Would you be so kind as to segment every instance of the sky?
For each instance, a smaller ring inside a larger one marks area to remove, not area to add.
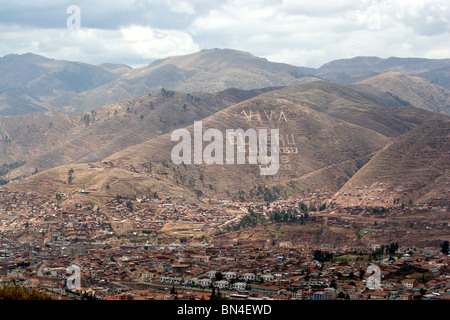
[[[193,53],[203,49],[228,48],[244,51],[271,61],[316,68],[332,60],[350,58],[357,56],[445,58],[450,58],[450,1],[446,0],[305,0],[202,0],[78,0],[0,0],[0,56],[30,52],[51,58],[85,62],[93,64],[108,63],[121,63],[136,67],[148,64],[157,59]]]

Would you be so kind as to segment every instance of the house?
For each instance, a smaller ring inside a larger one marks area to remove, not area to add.
[[[410,294],[405,293],[403,294],[402,294],[399,296],[400,300],[406,301],[411,300],[412,300],[412,295]]]
[[[361,293],[357,292],[351,292],[353,293],[348,293],[350,298],[350,300],[360,300],[361,298]]]
[[[173,265],[172,266],[172,270],[174,273],[178,273],[183,274],[189,267],[189,265],[185,264],[175,264]]]
[[[224,279],[228,280],[235,279],[236,279],[237,275],[236,276],[236,272],[228,271],[229,272],[224,272],[223,275]]]
[[[323,296],[323,300],[335,300],[338,294],[338,292],[333,288],[325,288],[324,291]]]
[[[268,294],[273,295],[278,293],[279,289],[277,286],[258,285],[254,285],[251,287],[251,291],[254,292],[263,292]]]
[[[201,279],[198,281],[198,285],[204,288],[210,287],[212,283],[212,280],[208,278],[203,278],[205,279]]]
[[[370,300],[387,300],[388,298],[388,292],[387,292],[380,290],[375,290],[377,291],[370,292],[368,298]]]
[[[215,287],[221,289],[227,289],[229,286],[229,282],[226,280],[219,280],[221,281],[216,281],[214,284]]]
[[[245,290],[247,285],[245,282],[237,282],[233,284],[232,288],[238,291]]]
[[[265,282],[274,280],[275,277],[273,275],[269,274],[265,274],[261,276],[261,280],[263,280]]]
[[[250,281],[255,281],[256,277],[257,276],[253,273],[245,273],[243,274],[242,274],[241,278],[243,281],[252,282]]]
[[[194,261],[205,262],[209,262],[210,260],[210,256],[202,255],[194,255],[193,257]]]
[[[199,281],[200,281],[198,278],[194,277],[190,278],[185,280],[185,284],[192,286],[194,286],[199,285]]]
[[[324,300],[324,292],[322,291],[316,291],[318,292],[314,292],[313,295],[313,300]]]
[[[411,290],[415,288],[419,283],[416,279],[403,279],[401,283],[406,289]]]
[[[441,280],[438,278],[428,281],[425,285],[427,289],[428,287],[428,290],[437,290],[443,288],[447,288],[448,286],[448,281],[444,280]]]

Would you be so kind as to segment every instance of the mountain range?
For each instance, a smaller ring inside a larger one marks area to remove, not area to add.
[[[230,199],[250,202],[280,199],[298,199],[315,193],[330,194],[328,202],[343,206],[389,207],[399,202],[448,204],[450,198],[448,184],[450,164],[449,158],[450,116],[446,72],[450,60],[360,57],[330,62],[317,69],[298,67],[268,61],[240,51],[214,49],[183,56],[166,58],[136,70],[123,65],[104,64],[96,66],[75,62],[53,60],[31,54],[6,56],[0,59],[2,109],[4,113],[0,118],[0,157],[2,190],[19,192],[32,191],[44,199],[53,199],[56,193],[68,195],[62,206],[70,206],[80,202],[104,208],[109,201],[118,195],[131,201],[156,194],[161,198],[184,199],[206,205],[211,201]],[[224,132],[228,129],[278,129],[280,134],[280,168],[275,176],[262,176],[258,164],[175,164],[171,161],[172,151],[176,143],[170,138],[175,129],[186,129],[194,135],[194,123],[201,120],[204,130],[214,129]]]
[[[0,58],[0,115],[16,115],[39,112],[46,110],[55,110],[67,113],[90,111],[104,105],[132,98],[141,95],[156,92],[163,88],[187,93],[198,92],[212,93],[234,88],[246,90],[277,86],[293,86],[319,79],[340,84],[351,84],[390,72],[399,72],[416,82],[424,79],[431,89],[439,92],[439,112],[449,113],[448,97],[450,86],[450,59],[394,58],[358,57],[330,62],[317,69],[272,62],[245,52],[229,49],[210,49],[183,56],[170,57],[156,61],[147,66],[134,69],[128,66],[119,64],[109,64],[91,65],[85,63],[51,59],[30,53],[20,55],[12,54]],[[404,101],[404,90],[397,94],[393,87],[390,92]],[[418,102],[417,107],[424,107],[419,100],[410,103]],[[378,81],[368,81],[373,85]]]

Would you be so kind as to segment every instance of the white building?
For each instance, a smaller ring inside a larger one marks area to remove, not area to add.
[[[229,284],[227,280],[219,280],[221,281],[216,281],[214,285],[215,285],[216,288],[223,289],[227,289],[229,286]]]

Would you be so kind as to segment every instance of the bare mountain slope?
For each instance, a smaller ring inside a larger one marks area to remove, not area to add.
[[[336,202],[345,205],[392,205],[395,199],[407,203],[410,199],[415,203],[427,202],[431,199],[450,199],[448,181],[450,174],[449,152],[450,148],[450,117],[444,117],[446,119],[429,121],[404,134],[393,141],[377,154],[343,186],[336,195]]]
[[[37,105],[43,108],[47,107],[46,101],[54,97],[67,93],[72,93],[76,94],[112,81],[118,77],[121,73],[113,73],[101,67],[78,62],[73,62],[62,60],[56,60],[29,53],[21,55],[13,54],[0,58],[0,93],[15,92],[24,96],[22,100],[33,98],[30,108],[25,109],[26,105],[23,105],[20,99],[8,101],[8,108],[4,106],[9,111],[6,113],[0,111],[2,115],[12,114],[21,114],[42,111],[33,106]],[[57,105],[53,105],[53,109],[67,111]],[[18,112],[14,113],[16,108],[20,108]]]
[[[13,178],[28,175],[36,170],[40,171],[64,164],[98,161],[120,150],[178,128],[183,127],[231,105],[276,88],[268,88],[260,90],[246,90],[231,89],[214,94],[202,93],[193,95],[166,90],[149,95],[149,94],[112,104],[84,113],[68,115],[56,112],[50,112],[11,117],[0,117],[0,133],[9,140],[0,140],[0,145],[4,151],[0,156],[0,163],[8,163],[20,160],[26,162],[22,166],[10,172],[7,177]]]
[[[151,92],[156,92],[163,88],[185,92],[218,92],[229,88],[250,89],[279,86],[294,86],[321,78],[335,83],[346,84],[354,83],[387,72],[399,72],[420,77],[434,84],[442,85],[448,89],[450,59],[393,58],[385,59],[374,57],[360,57],[332,61],[317,69],[293,66],[288,64],[271,62],[264,58],[260,58],[245,52],[229,49],[210,49],[191,54],[161,59],[147,66],[135,69],[124,65],[112,64],[90,65],[84,63],[50,59],[32,54],[17,55],[13,54],[0,58],[0,92],[3,96],[0,114],[6,115],[39,112],[40,108],[56,110],[68,113],[89,111],[104,105],[128,99]],[[5,94],[16,95],[5,99]]]
[[[3,99],[3,108],[0,108],[0,114],[6,115],[30,113],[40,111],[39,107],[71,113],[90,111],[104,105],[131,98],[148,93],[156,92],[163,88],[186,92],[218,92],[229,88],[250,89],[300,84],[312,79],[303,75],[301,68],[281,63],[274,63],[241,51],[225,49],[214,49],[183,56],[171,57],[157,61],[148,66],[134,69],[127,66],[107,63],[95,66],[84,63],[50,59],[35,54],[11,55],[0,58],[0,94],[16,90],[17,99]]]
[[[91,191],[86,200],[98,202],[118,194],[132,198],[155,191],[161,196],[183,196],[187,198],[203,198],[229,197],[249,199],[263,196],[254,189],[257,185],[267,186],[272,196],[297,196],[308,190],[327,190],[335,193],[376,154],[394,139],[411,130],[425,121],[439,119],[441,115],[413,107],[391,106],[396,101],[387,94],[376,90],[371,91],[371,101],[364,98],[368,93],[363,90],[364,94],[346,87],[322,82],[317,82],[294,87],[283,88],[264,93],[221,110],[203,119],[203,130],[214,127],[224,133],[226,129],[271,128],[280,130],[281,155],[279,172],[274,176],[262,177],[258,165],[176,165],[171,162],[171,151],[176,143],[170,141],[171,132],[122,149],[100,161],[83,164],[74,164],[57,167],[29,177],[18,184],[10,184],[5,187],[12,190],[31,189],[50,195],[59,192],[75,192],[84,186]],[[73,184],[67,184],[67,172],[71,168],[75,169]],[[389,106],[376,105],[373,100],[385,101]],[[147,170],[151,161],[152,171]],[[187,127],[192,131],[192,126]]]
[[[325,64],[316,70],[309,72],[313,75],[333,82],[344,84],[354,83],[377,75],[382,73],[391,72],[399,72],[421,77],[432,83],[438,84],[448,89],[449,78],[448,77],[448,69],[450,66],[450,59],[435,59],[413,58],[404,58],[392,57],[385,59],[374,57],[356,57],[349,59],[343,59],[335,60]]]
[[[399,99],[402,102],[406,104],[408,103],[415,106],[426,110],[448,114],[450,114],[450,92],[442,87],[430,83],[422,78],[407,75],[402,73],[394,72],[387,72],[360,82],[358,83],[370,85],[380,90],[388,93]]]
[[[248,53],[229,49],[213,49],[211,50],[203,50],[194,54],[172,57],[157,61],[147,66],[132,70],[116,80],[94,89],[86,91],[79,95],[74,95],[66,99],[66,105],[73,104],[82,109],[89,105],[94,107],[120,100],[126,99],[149,92],[159,91],[162,87],[173,90],[184,92],[216,92],[225,90],[229,88],[247,89],[253,89],[277,86],[283,86],[299,84],[317,79],[309,77],[305,77],[300,68],[281,63],[269,62],[267,59],[256,57]],[[54,106],[64,102],[60,99],[56,98],[49,103]]]

